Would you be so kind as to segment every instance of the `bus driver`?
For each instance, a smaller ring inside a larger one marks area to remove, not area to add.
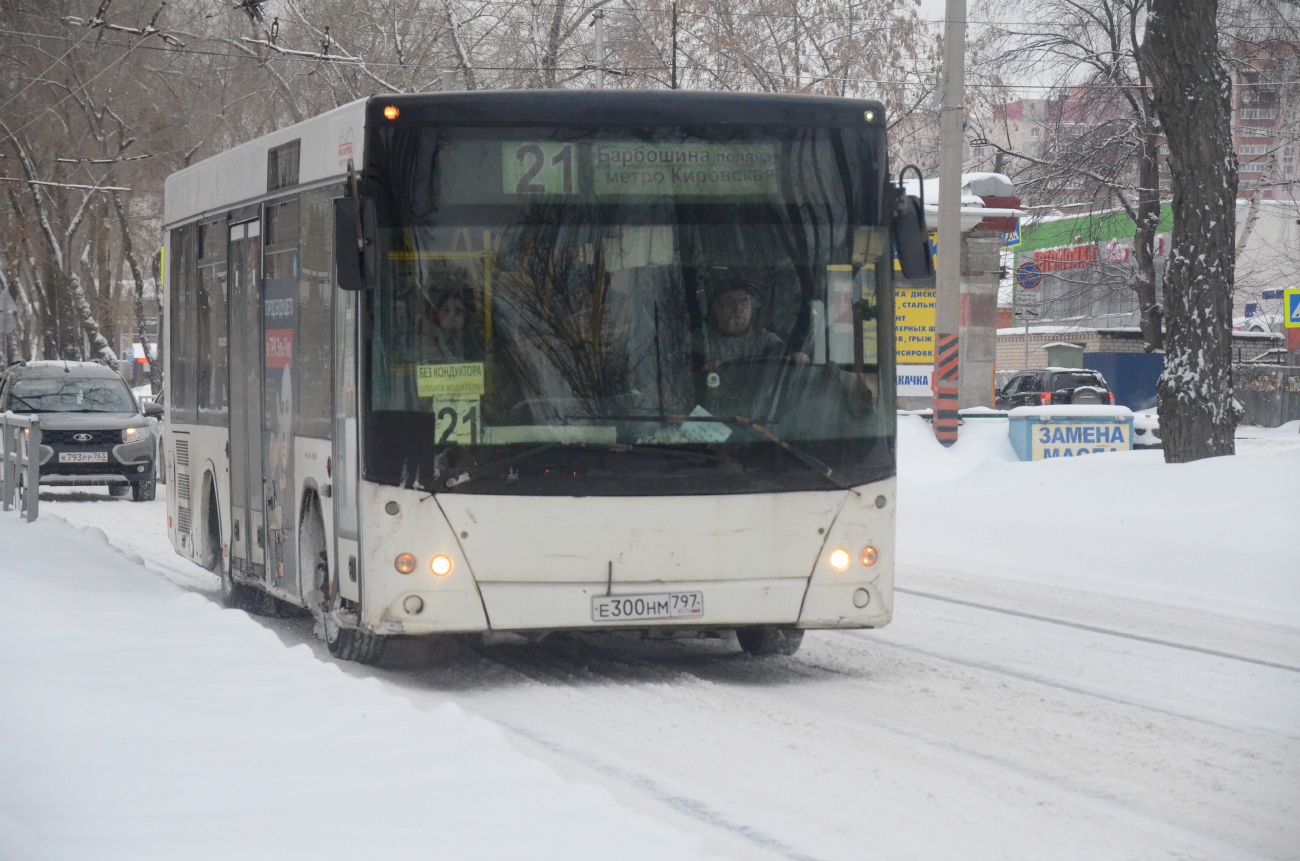
[[[786,356],[797,365],[809,364],[810,358],[801,351],[787,351],[785,343],[778,335],[755,325],[755,299],[751,287],[744,281],[732,281],[724,286],[715,296],[710,304],[713,331],[708,347],[709,360],[703,365],[703,371],[710,372],[718,370],[723,364]]]

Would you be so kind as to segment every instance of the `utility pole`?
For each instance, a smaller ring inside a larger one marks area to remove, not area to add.
[[[8,292],[0,292],[0,331],[4,337],[4,352],[0,356],[0,371],[8,365],[10,357],[10,333],[17,328],[17,322],[16,313],[18,309],[17,305],[10,296]]]
[[[598,11],[593,14],[593,19],[591,25],[595,30],[596,85],[597,90],[604,88],[605,58],[603,31],[603,21],[604,15],[603,11]]]
[[[938,227],[938,267],[936,283],[936,312],[933,425],[937,440],[947,447],[956,442],[958,430],[960,296],[961,262],[961,187],[964,110],[964,59],[966,16],[966,0],[946,0],[943,73],[943,95],[940,122],[940,177]]]
[[[672,9],[671,38],[671,89],[678,89],[677,53],[678,33],[678,7],[677,0],[673,0]]]

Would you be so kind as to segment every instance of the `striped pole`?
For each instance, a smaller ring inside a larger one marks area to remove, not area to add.
[[[945,446],[952,446],[958,439],[959,355],[959,336],[955,334],[942,334],[936,333],[935,376],[935,392],[933,410],[933,428],[937,440]]]

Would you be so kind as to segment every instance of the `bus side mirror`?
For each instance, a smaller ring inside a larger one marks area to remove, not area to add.
[[[345,197],[334,199],[334,247],[338,287],[342,290],[359,291],[371,289],[377,281],[376,217],[373,201],[368,198],[360,198],[361,205],[359,218],[357,206],[358,198]]]
[[[899,195],[893,219],[893,229],[896,251],[903,277],[907,279],[917,279],[926,278],[934,274],[928,231],[922,201],[911,195]]]

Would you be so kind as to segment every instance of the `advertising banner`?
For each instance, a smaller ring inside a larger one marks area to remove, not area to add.
[[[896,357],[897,365],[934,365],[934,336],[936,321],[936,292],[934,288],[900,286],[896,284],[895,293]]]
[[[1032,424],[1031,429],[1031,459],[1036,461],[1056,457],[1072,457],[1104,452],[1127,451],[1131,450],[1131,423],[1118,423],[1107,420],[1095,422],[1072,420],[1068,422],[1055,422],[1048,424]]]

